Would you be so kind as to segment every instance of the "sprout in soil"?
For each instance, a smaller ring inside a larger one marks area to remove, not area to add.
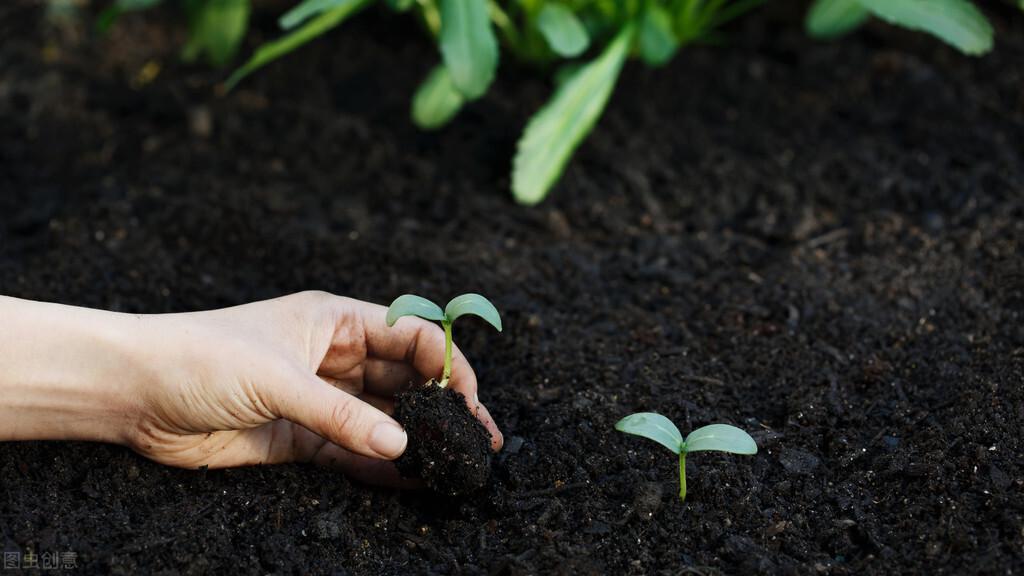
[[[648,438],[664,446],[679,456],[680,500],[686,500],[685,456],[689,452],[712,450],[737,454],[750,455],[757,453],[757,444],[745,431],[730,425],[722,424],[712,424],[694,430],[684,440],[678,428],[667,418],[657,413],[646,412],[632,414],[620,420],[615,426],[616,430],[623,432]]]
[[[388,326],[393,326],[398,319],[404,316],[416,316],[429,320],[441,322],[445,335],[445,357],[442,377],[438,384],[442,388],[446,387],[451,377],[452,359],[452,325],[458,317],[469,314],[475,315],[483,319],[500,332],[502,331],[501,319],[497,310],[491,302],[479,294],[468,293],[456,297],[449,301],[444,310],[431,301],[419,296],[408,294],[400,296],[394,300],[388,309],[386,319]]]
[[[394,419],[407,430],[409,441],[405,452],[394,463],[404,477],[419,478],[430,488],[451,496],[468,493],[485,485],[490,475],[491,436],[469,407],[464,396],[449,385],[452,374],[452,324],[459,317],[469,314],[479,316],[500,331],[501,321],[498,312],[488,300],[478,294],[464,294],[451,300],[443,311],[436,304],[418,296],[404,295],[396,299],[389,308],[386,319],[389,326],[393,326],[400,317],[412,315],[441,323],[445,336],[445,356],[443,372],[439,381],[433,378],[421,386],[415,386],[396,395]]]

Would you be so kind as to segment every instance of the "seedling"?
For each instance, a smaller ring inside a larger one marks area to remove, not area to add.
[[[444,329],[445,339],[445,356],[442,379],[436,384],[443,388],[447,386],[451,376],[452,360],[452,325],[457,318],[469,314],[479,316],[501,333],[502,325],[499,313],[492,303],[484,297],[478,294],[469,293],[458,296],[449,301],[444,310],[431,301],[419,296],[408,294],[397,297],[388,308],[386,319],[388,327],[393,326],[398,319],[405,316],[417,316],[426,320],[439,321]]]
[[[679,456],[680,499],[685,501],[686,493],[685,458],[688,452],[705,451],[711,450],[746,455],[757,454],[757,445],[750,435],[738,428],[724,424],[711,424],[692,431],[684,440],[679,430],[668,418],[656,413],[645,412],[630,415],[620,420],[615,426],[616,430],[630,434],[641,436],[659,443]]]

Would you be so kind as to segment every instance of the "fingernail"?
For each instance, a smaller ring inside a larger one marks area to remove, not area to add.
[[[474,404],[478,406],[480,405],[478,394],[474,394]]]
[[[370,448],[382,456],[391,459],[396,458],[404,452],[408,441],[406,432],[396,424],[384,421],[377,424],[371,433],[369,440],[369,444]]]

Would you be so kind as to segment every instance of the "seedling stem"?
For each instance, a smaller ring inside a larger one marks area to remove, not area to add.
[[[442,323],[445,335],[445,358],[442,378],[438,385],[443,388],[446,387],[451,377],[452,365],[452,350],[453,346],[452,329],[452,322],[448,320],[443,320]]]
[[[679,496],[681,501],[684,501],[686,496],[686,480],[685,465],[686,451],[684,450],[679,453],[679,467],[680,489]]]

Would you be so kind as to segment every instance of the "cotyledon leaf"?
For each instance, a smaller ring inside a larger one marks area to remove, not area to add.
[[[756,442],[744,431],[736,427],[725,424],[713,424],[696,429],[686,437],[684,449],[689,452],[713,450],[738,454],[756,454],[757,450]]]
[[[683,439],[681,433],[672,421],[662,415],[651,412],[642,412],[627,416],[616,423],[615,429],[622,432],[647,438],[664,446],[678,455],[683,446]]]
[[[386,316],[386,322],[388,326],[393,326],[398,319],[405,316],[417,316],[428,320],[441,321],[445,319],[444,312],[434,303],[422,297],[410,294],[397,297],[388,308]]]
[[[444,314],[448,321],[452,322],[459,317],[468,314],[475,315],[483,319],[500,332],[502,331],[502,325],[500,316],[497,310],[489,300],[478,294],[470,293],[458,296],[452,299],[446,306]]]

